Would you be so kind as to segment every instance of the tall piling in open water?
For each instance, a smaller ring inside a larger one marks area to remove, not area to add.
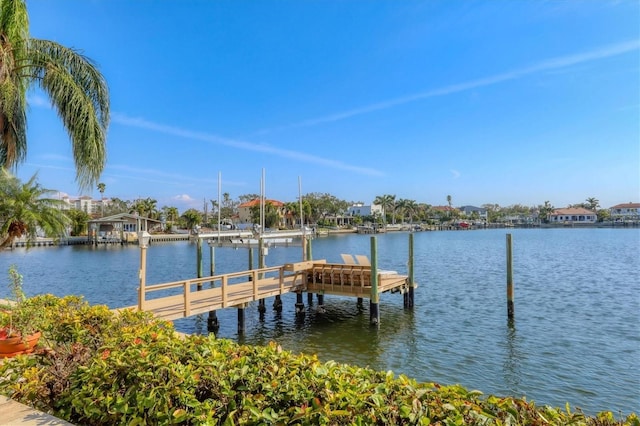
[[[511,234],[506,234],[506,255],[507,283],[507,311],[509,321],[514,319],[514,295],[513,272],[512,242],[512,238]]]

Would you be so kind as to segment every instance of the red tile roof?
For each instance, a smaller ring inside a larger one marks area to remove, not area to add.
[[[624,204],[619,204],[612,207],[610,208],[614,209],[618,209],[627,208],[636,209],[640,208],[640,203],[622,203]]]
[[[241,204],[237,207],[241,208],[244,208],[258,206],[260,203],[260,199],[256,198],[256,199],[251,200]],[[276,207],[283,207],[285,203],[275,200],[266,199],[264,204],[270,204]]]
[[[594,215],[597,214],[593,211],[589,210],[585,208],[561,208],[559,209],[555,209],[552,214],[553,215]]]

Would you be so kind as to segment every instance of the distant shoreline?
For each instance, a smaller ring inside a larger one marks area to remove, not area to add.
[[[387,232],[420,232],[443,231],[461,231],[495,229],[530,229],[591,228],[608,228],[631,229],[640,228],[640,221],[630,221],[621,223],[609,222],[587,223],[520,224],[505,224],[471,225],[464,227],[457,225],[423,225],[417,224],[387,225],[385,230],[381,232],[371,233],[371,235],[383,234]],[[69,245],[88,245],[93,243],[85,236],[78,236],[59,239],[39,237],[31,243],[31,247],[55,247]],[[159,234],[151,234],[151,243],[156,242],[188,241],[194,237],[186,233],[175,233]],[[359,233],[356,226],[351,228],[319,228],[316,232],[316,238],[328,235],[333,235]],[[136,244],[136,241],[106,241],[98,241],[97,245],[110,244]],[[11,248],[7,246],[6,250],[26,247],[26,240],[16,240]]]

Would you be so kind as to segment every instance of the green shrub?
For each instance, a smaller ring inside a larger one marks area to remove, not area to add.
[[[209,424],[304,424],[309,425],[432,424],[559,425],[570,424],[589,425],[640,424],[635,413],[618,422],[610,411],[591,418],[569,408],[536,407],[534,403],[520,399],[489,396],[457,386],[443,386],[433,383],[419,383],[405,376],[332,362],[321,363],[315,356],[295,355],[272,343],[264,347],[245,346],[207,336],[188,336],[183,338],[175,333],[171,323],[152,319],[149,314],[127,311],[115,313],[102,306],[90,306],[78,297],[39,296],[33,299],[44,308],[43,345],[34,355],[17,357],[0,366],[0,393],[76,424],[90,425]]]

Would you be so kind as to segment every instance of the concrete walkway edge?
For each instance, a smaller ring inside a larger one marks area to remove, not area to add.
[[[43,413],[33,409],[21,403],[14,401],[7,397],[0,395],[0,426],[26,425],[51,426],[72,426],[71,424],[48,414]]]

